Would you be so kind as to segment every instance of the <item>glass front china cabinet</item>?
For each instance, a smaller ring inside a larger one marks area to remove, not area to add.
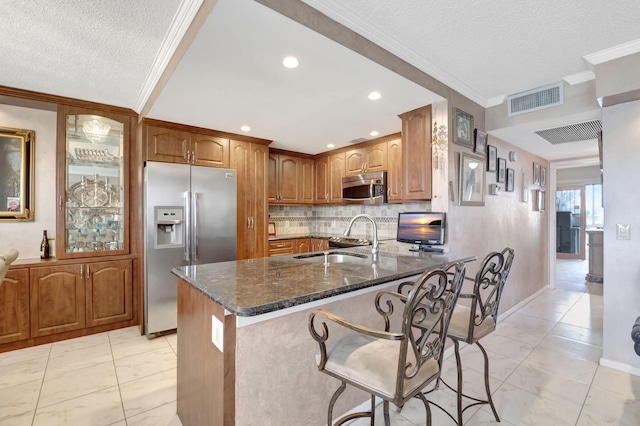
[[[57,241],[57,255],[62,258],[97,256],[128,253],[128,218],[127,214],[128,186],[128,158],[127,153],[130,128],[128,116],[69,108],[60,108],[58,122],[58,132],[64,131],[64,135],[59,138],[58,159],[64,158],[64,168],[58,170],[58,201],[59,205]]]

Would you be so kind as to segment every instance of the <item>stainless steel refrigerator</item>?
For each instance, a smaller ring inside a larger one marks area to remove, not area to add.
[[[145,206],[144,307],[145,333],[149,339],[162,332],[177,329],[177,277],[169,272],[173,267],[236,260],[236,202],[237,172],[233,170],[167,163],[147,162],[145,166],[145,179],[144,202]]]

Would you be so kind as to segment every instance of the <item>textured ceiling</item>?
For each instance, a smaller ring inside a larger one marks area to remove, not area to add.
[[[531,2],[504,0],[469,2],[442,0],[404,0],[400,3],[377,0],[302,0],[420,68],[484,106],[491,100],[559,81],[563,78],[590,70],[589,65],[582,57],[640,38],[640,0],[603,0],[542,0]]]
[[[435,95],[251,0],[219,0],[202,27],[154,103],[145,105],[153,117],[235,132],[242,123],[253,126],[252,135],[275,140],[273,146],[309,153],[320,152],[328,142],[342,144],[367,135],[374,127],[383,134],[401,130],[397,114],[432,101]],[[383,0],[301,0],[483,106],[499,105],[506,96],[565,79],[569,84],[592,77],[591,64],[640,51],[640,0],[544,0],[526,3],[509,0],[482,2],[454,2],[447,0],[405,0],[396,3]],[[193,15],[201,3],[212,4],[217,0],[0,0],[0,85],[14,87],[141,110]],[[535,131],[599,118],[598,107],[564,116],[559,108],[545,115],[545,122],[537,122],[528,114],[515,125],[496,129],[489,133],[550,160],[597,154],[596,142],[551,145],[536,135]],[[301,68],[286,74],[273,57],[286,53],[302,55]],[[383,102],[373,103],[359,99],[370,87],[383,91]]]
[[[181,0],[115,0],[103,1],[71,0],[2,0],[0,4],[0,85],[132,108],[144,84]]]

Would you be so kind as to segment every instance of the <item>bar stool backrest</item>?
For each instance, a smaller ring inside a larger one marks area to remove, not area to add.
[[[479,327],[489,319],[493,320],[493,326],[492,331],[497,323],[501,296],[512,265],[515,253],[514,249],[507,247],[501,252],[492,252],[487,255],[482,262],[480,267],[475,276],[473,295],[465,295],[471,298],[471,316],[473,319],[469,327],[469,334],[466,340],[470,343],[479,338],[473,330]],[[460,297],[466,297],[461,294]]]

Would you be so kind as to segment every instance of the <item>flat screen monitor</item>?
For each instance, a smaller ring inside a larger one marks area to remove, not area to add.
[[[405,212],[399,213],[398,220],[397,241],[418,245],[418,249],[422,251],[441,251],[441,249],[431,249],[431,246],[445,245],[445,241],[446,215],[442,212]]]

